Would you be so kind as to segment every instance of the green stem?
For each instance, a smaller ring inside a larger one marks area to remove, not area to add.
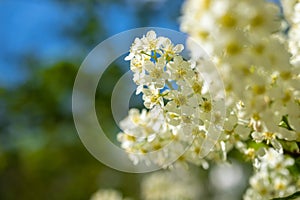
[[[141,53],[150,57],[152,56],[148,54],[143,51]]]
[[[172,90],[174,90],[173,86],[172,85],[169,81],[166,81],[167,86]]]

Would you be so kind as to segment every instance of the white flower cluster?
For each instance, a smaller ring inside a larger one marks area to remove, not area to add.
[[[282,3],[285,17],[290,25],[288,33],[289,40],[288,41],[289,45],[289,49],[292,54],[292,63],[295,65],[300,66],[300,1],[298,0],[282,0]]]
[[[299,140],[300,134],[300,109],[299,76],[300,68],[290,64],[290,55],[284,44],[279,37],[275,33],[280,31],[279,8],[275,4],[261,0],[232,0],[228,1],[216,0],[187,0],[184,9],[184,15],[182,19],[182,30],[188,33],[203,46],[211,55],[222,74],[226,89],[229,109],[238,102],[243,107],[243,111],[239,115],[240,121],[246,122],[247,126],[254,130],[252,136],[257,142],[266,141],[271,143],[276,149],[281,150],[281,146],[277,138],[288,140]],[[282,121],[283,115],[285,115],[287,125],[278,126]]]
[[[130,158],[136,163],[140,161],[153,162],[164,167],[179,157],[179,161],[185,165],[186,161],[207,167],[207,162],[201,158],[201,146],[204,139],[207,139],[207,131],[210,126],[216,126],[219,115],[212,113],[213,103],[208,92],[205,88],[205,81],[201,78],[201,74],[192,61],[187,61],[179,54],[183,49],[183,44],[174,45],[169,39],[162,37],[157,37],[155,31],[150,31],[142,38],[136,38],[130,50],[130,54],[126,58],[126,60],[131,60],[131,69],[134,73],[134,81],[138,86],[136,94],[143,93],[144,106],[150,111],[143,110],[141,113],[136,109],[129,110],[129,116],[120,123],[120,127],[124,131],[118,135],[118,139],[122,144],[122,148],[131,153]],[[222,151],[221,144],[215,151]],[[220,154],[219,152],[212,156],[215,158]],[[188,145],[192,146],[187,150]]]
[[[156,172],[149,175],[144,178],[141,185],[142,195],[142,199],[147,200],[192,200],[199,199],[201,190],[200,191],[200,186],[198,180],[193,176],[187,172],[177,171],[175,170],[173,171]]]
[[[141,195],[140,199],[147,200],[195,200],[200,198],[201,192],[200,183],[198,179],[194,175],[188,171],[180,169],[174,170],[168,170],[155,172],[144,176],[142,180],[140,185]],[[114,189],[100,189],[92,195],[90,200],[132,200],[134,199],[129,197],[123,198],[123,194]]]
[[[244,196],[244,200],[260,200],[271,199],[277,197],[284,197],[293,194],[296,190],[296,184],[297,176],[294,180],[287,168],[294,164],[294,159],[285,157],[281,154],[275,151],[274,149],[270,148],[264,153],[266,154],[259,158],[258,168],[254,175],[250,179],[250,183],[251,187],[246,192]]]
[[[243,138],[268,145],[272,145],[282,156],[283,150],[280,141],[300,141],[300,67],[299,63],[300,51],[300,31],[300,4],[299,0],[283,1],[284,12],[291,27],[288,33],[288,37],[282,37],[282,22],[278,5],[262,0],[187,0],[184,6],[181,29],[191,35],[193,39],[200,43],[212,57],[214,62],[220,70],[226,88],[227,98],[227,108],[232,115],[226,119],[235,118],[235,123],[228,127],[225,123],[224,130],[229,135],[235,132],[235,136],[226,141],[226,147],[232,143],[256,165],[258,151],[252,148],[248,148],[248,144],[243,142]],[[267,187],[270,182],[259,180],[262,176],[267,180],[271,173],[263,173],[267,170],[261,170],[252,180],[251,187],[255,186],[255,180]],[[281,196],[287,193],[273,193],[272,188],[261,193],[261,199],[266,199],[270,196]],[[275,168],[271,168],[272,173],[281,173]],[[246,193],[249,194],[256,189],[252,188]],[[190,44],[191,52],[196,51]],[[253,195],[251,199],[256,199]]]
[[[130,49],[130,54],[125,58],[130,61],[130,67],[134,74],[133,80],[137,85],[137,94],[142,93],[144,104],[147,110],[130,109],[128,117],[119,124],[123,131],[117,135],[121,145],[129,154],[134,163],[143,162],[153,162],[163,167],[167,166],[178,157],[177,163],[186,164],[191,163],[208,168],[208,160],[219,161],[225,161],[228,153],[232,148],[236,148],[248,158],[258,170],[250,181],[250,187],[245,195],[244,199],[265,199],[287,195],[299,190],[300,185],[292,185],[294,180],[287,168],[293,164],[294,160],[285,157],[284,153],[291,150],[285,147],[291,144],[298,146],[295,151],[299,156],[300,128],[300,0],[283,0],[283,7],[284,13],[290,27],[286,35],[282,34],[284,32],[279,7],[271,2],[260,0],[186,0],[183,11],[181,29],[192,37],[187,44],[194,60],[186,60],[180,55],[183,48],[182,44],[175,45],[166,37],[157,37],[155,31],[150,31],[141,38],[136,38]],[[220,72],[226,89],[226,107],[227,113],[223,127],[216,126],[219,121],[223,120],[213,108],[216,100],[209,93],[208,84],[199,69],[206,66],[194,57],[198,52],[195,41],[205,48]],[[204,141],[211,140],[209,127],[213,127],[221,133],[210,153],[204,157],[203,152]],[[251,146],[254,142],[267,149],[262,157],[260,148]]]
[[[118,192],[118,191],[111,189],[101,189],[99,190],[95,193],[94,193],[90,199],[91,200],[123,200],[121,193]]]

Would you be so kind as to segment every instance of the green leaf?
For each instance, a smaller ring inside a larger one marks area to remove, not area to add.
[[[300,191],[298,191],[293,194],[289,196],[280,198],[274,198],[270,200],[286,200],[299,199],[300,197]]]
[[[288,167],[288,169],[293,177],[295,177],[295,178],[300,176],[300,158],[296,158],[295,161],[294,165]]]
[[[294,131],[294,130],[290,125],[288,121],[288,115],[283,115],[281,121],[278,126],[284,128],[288,129],[286,130]]]
[[[279,140],[284,150],[292,153],[297,153],[295,154],[299,153],[300,154],[299,146],[298,146],[297,142],[293,141]]]

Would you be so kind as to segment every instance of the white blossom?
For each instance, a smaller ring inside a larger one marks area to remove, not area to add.
[[[208,161],[221,162],[226,161],[228,152],[235,148],[245,155],[245,159],[252,162],[256,171],[249,181],[250,185],[244,196],[244,200],[261,200],[290,195],[300,189],[300,184],[296,182],[288,168],[294,164],[295,160],[285,155],[284,145],[300,140],[300,4],[298,0],[282,0],[284,16],[287,22],[283,22],[280,18],[280,10],[277,4],[262,0],[185,0],[181,22],[181,30],[187,33],[207,51],[221,74],[226,90],[226,115],[224,125],[217,128],[221,135],[217,140],[212,140],[215,144],[206,156],[202,155],[204,141],[211,141],[209,127],[214,126],[219,121],[218,112],[213,110],[215,99],[211,99],[206,82],[197,69],[204,66],[201,62],[184,58],[181,53],[184,48],[183,44],[173,44],[171,40],[165,37],[158,37],[154,31],[149,31],[144,37],[135,39],[125,60],[130,60],[130,68],[134,74],[134,81],[137,85],[137,94],[142,92],[144,105],[148,110],[139,111],[135,109],[130,110],[128,116],[120,124],[122,132],[117,135],[122,147],[128,152],[134,163],[143,162],[152,162],[164,167],[174,168],[181,167],[188,168],[188,163],[201,166],[206,170],[209,166]],[[143,194],[145,199],[175,199],[186,195],[175,181],[162,174],[155,178],[149,178],[144,184]],[[192,40],[188,39],[187,47],[192,55],[198,53],[198,49],[192,44]],[[168,165],[173,158],[178,158],[172,167]],[[289,30],[283,30],[283,23],[288,23]],[[251,146],[252,143],[259,143],[258,147]],[[173,185],[167,182],[173,180]],[[167,192],[162,192],[163,187]],[[164,177],[164,181],[158,177]]]
[[[122,194],[119,192],[115,190],[111,189],[101,189],[99,190],[95,193],[94,193],[90,199],[91,200],[123,200]]]
[[[254,175],[250,179],[250,188],[246,192],[244,196],[244,200],[256,199],[258,200],[271,199],[275,197],[284,197],[293,194],[296,190],[295,181],[292,177],[290,173],[286,168],[294,164],[294,160],[291,158],[289,158],[271,148],[269,148],[262,157],[259,157],[259,166],[257,170]]]
[[[154,32],[150,31],[141,39],[137,38],[131,48],[130,56],[131,62],[131,67],[133,74],[139,78],[134,79],[138,87],[137,92],[143,94],[144,105],[149,111],[143,110],[141,114],[135,109],[130,110],[127,118],[123,120],[120,124],[122,131],[118,136],[118,139],[121,143],[121,147],[130,153],[130,157],[135,164],[142,161],[147,163],[153,162],[163,167],[167,167],[173,159],[179,158],[178,162],[185,166],[187,162],[201,165],[206,168],[208,164],[204,159],[200,159],[202,155],[202,144],[207,135],[208,126],[212,126],[217,115],[211,113],[213,104],[211,98],[203,88],[205,82],[196,70],[192,61],[186,60],[179,54],[183,48],[181,44],[175,45],[168,39],[161,37],[157,38]],[[220,155],[219,151],[226,152],[225,145],[224,148],[216,147],[216,149],[210,153],[210,157],[216,158]],[[189,149],[186,148],[191,145]]]
[[[143,180],[141,185],[142,187],[142,199],[149,200],[181,200],[186,199],[186,200],[190,199],[194,200],[199,199],[201,190],[199,183],[190,173],[182,171],[174,170],[173,171],[157,172],[151,174],[146,176]]]

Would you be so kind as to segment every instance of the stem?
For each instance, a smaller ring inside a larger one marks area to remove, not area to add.
[[[157,62],[157,54],[155,50],[154,53],[153,59]]]
[[[166,81],[167,86],[172,90],[174,90],[173,86],[172,85],[169,81]]]
[[[150,57],[152,57],[152,56],[148,54],[143,51],[141,53]]]

